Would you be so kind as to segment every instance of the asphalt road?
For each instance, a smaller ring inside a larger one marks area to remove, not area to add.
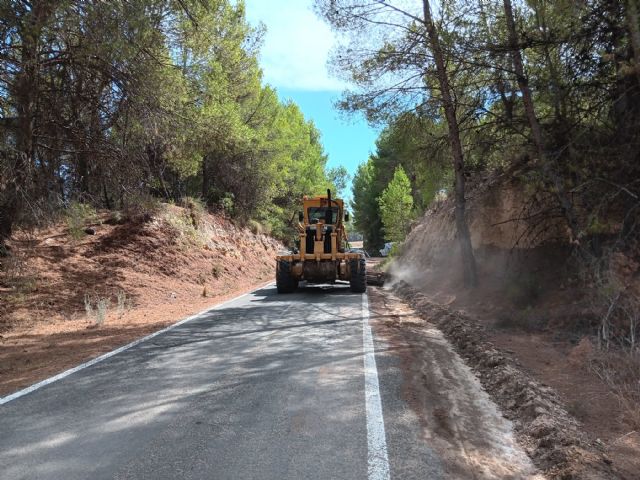
[[[342,287],[307,288],[291,295],[279,296],[271,286],[234,301],[108,359],[0,406],[0,479],[18,479],[234,479],[352,479],[385,478],[384,470],[368,472],[370,443],[365,395],[363,331],[363,296]],[[388,422],[383,436],[395,450],[389,456],[390,471],[411,465],[417,479],[438,464],[425,447],[415,445],[418,429],[408,437],[405,426],[395,439],[394,422]]]
[[[346,286],[307,287],[292,295],[277,295],[274,287],[266,287],[206,313],[120,353],[0,406],[0,479],[71,479],[365,479],[370,480],[463,478],[447,465],[451,442],[438,451],[433,435],[406,401],[407,385],[401,358],[380,338],[370,336],[368,297],[351,293]],[[503,454],[499,449],[482,446],[484,459]],[[484,423],[498,423],[497,413]],[[468,478],[493,478],[471,473]],[[478,394],[468,393],[471,403]]]

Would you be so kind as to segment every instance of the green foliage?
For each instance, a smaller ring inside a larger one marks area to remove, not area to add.
[[[80,240],[86,235],[85,230],[89,224],[94,223],[98,220],[96,210],[91,206],[87,204],[76,202],[72,202],[65,211],[65,217],[70,236],[75,240]]]
[[[138,192],[126,195],[123,198],[124,207],[123,212],[124,217],[134,222],[143,221],[145,222],[150,220],[159,214],[163,210],[163,206],[161,200],[147,192]]]
[[[327,175],[331,184],[333,185],[333,191],[336,197],[344,198],[346,194],[346,188],[349,181],[350,177],[346,168],[347,167],[341,166],[329,169]]]
[[[411,186],[408,178],[402,166],[398,166],[395,171],[392,179],[382,193],[378,201],[386,240],[393,242],[402,242],[409,230],[412,221],[414,217],[413,206],[413,199],[411,195]]]
[[[95,207],[119,208],[125,217],[146,221],[158,213],[157,199],[179,201],[182,197],[202,198],[206,204],[242,221],[254,218],[278,235],[287,235],[289,218],[304,195],[322,192],[331,187],[343,188],[346,181],[344,169],[328,173],[319,133],[293,102],[281,102],[274,88],[263,84],[258,57],[264,27],[252,27],[246,20],[244,2],[225,0],[135,0],[103,2],[36,2],[32,8],[19,1],[0,6],[3,20],[3,43],[12,47],[0,56],[0,84],[11,87],[0,89],[0,114],[18,125],[33,124],[33,130],[20,128],[14,138],[0,130],[0,211],[10,213],[0,216],[0,249],[13,224],[32,211],[25,206],[51,203],[51,186],[73,198],[89,199]],[[55,52],[55,60],[43,62],[39,52]],[[193,223],[197,224],[200,207],[192,203]],[[3,187],[5,170],[11,175],[10,190]],[[29,168],[13,168],[25,159]]]
[[[385,242],[378,199],[391,180],[393,174],[398,166],[402,166],[410,183],[410,195],[412,196],[415,213],[419,214],[433,201],[438,191],[449,187],[452,183],[452,172],[449,163],[446,144],[443,139],[444,132],[441,126],[427,119],[412,113],[408,113],[398,118],[382,131],[376,143],[376,152],[367,162],[360,165],[353,179],[353,205],[356,229],[364,234],[366,247],[375,250],[381,248]]]
[[[331,65],[353,84],[337,105],[348,113],[362,113],[372,124],[384,126],[374,155],[359,169],[353,182],[355,219],[370,249],[381,246],[381,227],[375,202],[398,164],[402,165],[411,183],[414,204],[418,213],[428,207],[437,191],[451,187],[453,178],[451,165],[458,164],[466,177],[480,178],[469,174],[488,171],[504,173],[504,182],[516,176],[540,212],[536,213],[536,228],[561,220],[572,237],[566,239],[574,248],[585,249],[586,237],[617,234],[621,246],[635,243],[639,235],[638,204],[640,193],[638,153],[640,125],[640,23],[637,1],[485,1],[445,0],[432,5],[436,28],[427,17],[428,10],[400,2],[376,2],[376,9],[365,0],[315,0],[316,9],[340,35]],[[514,63],[524,64],[524,72],[515,72]],[[457,208],[462,209],[465,203],[458,201]],[[458,237],[464,241],[464,228]]]

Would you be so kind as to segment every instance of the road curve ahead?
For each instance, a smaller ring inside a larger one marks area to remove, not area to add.
[[[351,293],[345,286],[304,288],[292,295],[277,295],[274,287],[267,287],[224,305],[110,358],[0,406],[0,476],[3,480],[24,479],[288,479],[382,479],[389,477],[385,436],[371,351],[367,344],[366,296]],[[402,458],[391,458],[391,477],[395,463],[411,464],[417,479],[430,469],[429,455],[412,445],[417,438],[406,438],[400,448],[403,456],[414,456],[409,463]]]

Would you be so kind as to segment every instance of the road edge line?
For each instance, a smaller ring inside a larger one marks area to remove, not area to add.
[[[45,386],[67,377],[75,373],[112,357],[150,339],[167,332],[214,310],[220,309],[226,305],[258,291],[275,283],[271,281],[250,291],[246,292],[228,300],[221,302],[193,315],[180,320],[164,328],[120,347],[60,373],[4,397],[0,397],[0,406],[26,395]]]
[[[365,402],[367,429],[368,457],[368,480],[390,480],[390,474],[384,422],[375,354],[372,331],[369,320],[368,294],[362,293],[363,338],[365,393]]]

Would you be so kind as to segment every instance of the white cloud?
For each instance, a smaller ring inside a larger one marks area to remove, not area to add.
[[[327,61],[329,53],[335,42],[335,36],[330,27],[317,17],[311,9],[312,0],[246,0],[246,9],[248,20],[255,25],[259,22],[265,23],[267,29],[260,57],[260,62],[264,72],[266,82],[276,87],[303,90],[318,90],[338,91],[344,89],[344,83],[330,76],[327,70]]]

